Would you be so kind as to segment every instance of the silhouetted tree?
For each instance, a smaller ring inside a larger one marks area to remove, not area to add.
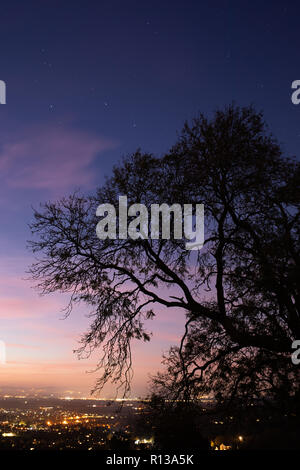
[[[250,107],[242,108],[230,106],[223,110],[217,111],[211,120],[201,115],[185,126],[176,143],[165,157],[159,158],[137,151],[114,168],[112,177],[93,196],[85,197],[77,193],[56,203],[47,203],[34,214],[32,250],[41,257],[31,268],[31,273],[43,294],[57,291],[70,293],[69,313],[75,303],[83,301],[91,307],[91,327],[84,337],[79,354],[89,353],[100,346],[104,349],[98,367],[102,374],[94,387],[99,390],[109,378],[123,386],[125,394],[129,390],[131,377],[131,358],[130,345],[132,338],[147,341],[151,338],[144,326],[145,320],[154,318],[156,306],[181,310],[186,319],[185,332],[180,345],[171,349],[167,362],[168,371],[155,379],[156,388],[174,398],[189,399],[213,391],[221,402],[225,400],[261,398],[284,399],[299,393],[299,368],[291,363],[292,341],[300,338],[299,253],[299,162],[283,157],[280,146],[268,132],[261,114]],[[96,209],[99,204],[110,203],[118,208],[118,195],[128,195],[128,205],[139,202],[149,207],[154,203],[205,203],[205,245],[199,252],[186,250],[184,240],[142,240],[99,240],[96,235]]]

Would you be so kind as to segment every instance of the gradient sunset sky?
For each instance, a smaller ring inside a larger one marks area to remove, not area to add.
[[[287,155],[297,155],[300,141],[300,107],[291,103],[291,82],[300,78],[299,25],[300,4],[295,1],[141,1],[13,1],[2,0],[1,4],[0,49],[0,79],[7,83],[7,104],[0,106],[0,339],[7,344],[7,364],[0,364],[0,391],[32,388],[66,392],[73,390],[88,394],[97,376],[87,373],[96,365],[97,353],[89,360],[78,361],[73,352],[88,324],[87,308],[83,305],[64,321],[62,311],[67,299],[60,294],[41,298],[24,277],[33,257],[26,248],[26,242],[30,237],[28,224],[32,219],[32,207],[44,201],[56,199],[79,188],[86,192],[93,192],[120,159],[138,148],[161,156],[174,143],[185,119],[190,119],[200,111],[209,114],[216,109],[234,101],[240,105],[253,104],[257,110],[263,110],[270,129],[282,144]],[[181,312],[161,310],[152,325],[153,337],[151,343],[134,344],[134,379],[132,396],[146,394],[148,375],[159,369],[162,353],[179,340],[185,322]],[[108,386],[103,395],[111,396],[114,390]]]

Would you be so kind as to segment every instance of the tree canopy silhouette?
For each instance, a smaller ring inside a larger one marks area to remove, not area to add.
[[[115,167],[111,176],[94,196],[86,196],[76,193],[55,203],[47,203],[34,213],[35,219],[31,226],[33,238],[29,245],[39,258],[31,268],[31,273],[43,294],[57,291],[70,293],[69,314],[75,302],[85,302],[90,308],[91,324],[88,332],[83,336],[79,354],[89,353],[96,348],[103,347],[98,367],[101,374],[94,389],[99,389],[110,379],[129,391],[132,372],[131,339],[150,341],[150,334],[145,328],[145,320],[154,318],[158,306],[181,310],[186,322],[181,344],[171,349],[167,362],[167,373],[156,377],[156,387],[176,398],[189,398],[213,391],[220,400],[255,397],[276,397],[287,394],[294,397],[299,389],[299,368],[291,362],[292,341],[300,338],[299,253],[299,162],[286,158],[276,140],[269,132],[261,114],[250,107],[241,108],[233,105],[216,112],[210,120],[201,114],[190,123],[186,123],[177,141],[167,154],[159,158],[139,150]],[[187,251],[183,240],[142,240],[99,240],[96,235],[96,209],[99,204],[112,203],[117,209],[119,195],[127,195],[129,204],[138,202],[149,206],[154,203],[203,203],[205,210],[205,244],[200,251]]]

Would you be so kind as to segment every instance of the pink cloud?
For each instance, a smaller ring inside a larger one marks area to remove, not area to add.
[[[12,361],[7,361],[7,365],[14,367],[23,367],[23,366],[32,368],[34,370],[40,369],[44,372],[50,370],[58,371],[62,369],[70,371],[75,370],[82,369],[85,373],[87,369],[92,368],[97,366],[94,363],[93,365],[87,362],[84,363],[79,361],[75,362],[64,362],[56,361],[58,362],[44,361],[20,361],[10,360]]]
[[[17,140],[10,138],[5,143],[5,137],[1,136],[4,143],[0,152],[0,170],[4,184],[11,188],[18,188],[41,189],[54,191],[67,190],[73,187],[86,187],[93,183],[94,177],[91,165],[100,153],[115,147],[115,143],[107,139],[101,138],[86,132],[60,128],[48,127],[42,127],[28,130]]]

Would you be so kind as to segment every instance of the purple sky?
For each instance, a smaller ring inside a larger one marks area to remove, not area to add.
[[[87,394],[96,379],[95,374],[86,374],[95,365],[97,354],[89,360],[78,362],[73,352],[88,323],[84,305],[63,321],[61,311],[67,299],[62,296],[40,297],[24,279],[26,270],[32,259],[26,247],[33,207],[43,201],[67,195],[76,188],[92,193],[119,158],[139,148],[161,155],[173,144],[184,121],[196,115],[199,111],[210,114],[213,110],[233,101],[241,105],[253,104],[259,110],[264,110],[267,122],[289,155],[297,154],[300,136],[300,108],[291,103],[291,82],[299,77],[298,23],[299,7],[296,2],[180,1],[106,1],[42,2],[29,0],[25,2],[3,0],[1,5],[0,54],[0,79],[7,83],[7,104],[0,106],[0,210],[1,220],[0,243],[0,338],[7,344],[7,365],[0,365],[0,388],[52,387],[61,390],[80,390]],[[150,344],[134,345],[135,375],[133,395],[145,394],[147,377],[159,368],[161,354],[177,341],[183,330],[184,317],[177,312],[162,310],[153,325],[154,336]],[[108,387],[104,394],[111,395],[113,390]]]

